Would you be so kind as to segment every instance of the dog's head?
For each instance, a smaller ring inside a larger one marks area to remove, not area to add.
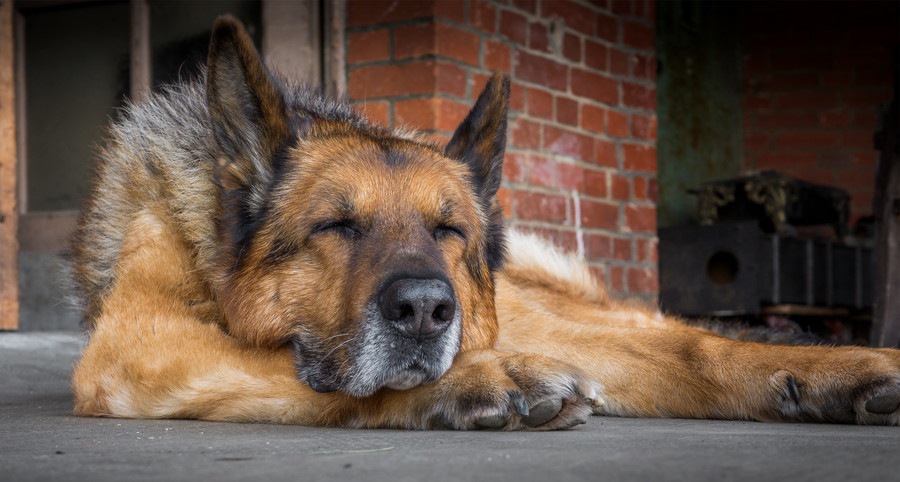
[[[459,350],[491,346],[497,334],[493,278],[504,257],[502,215],[496,199],[502,172],[509,84],[504,77],[494,76],[443,150],[369,125],[347,109],[330,106],[303,93],[286,91],[262,64],[256,50],[238,22],[228,17],[216,21],[207,68],[207,102],[219,152],[215,173],[220,209],[218,224],[220,274],[216,292],[230,334],[256,347],[293,343],[299,377],[317,391],[340,391],[364,397],[383,387],[404,389],[438,379],[449,367]]]

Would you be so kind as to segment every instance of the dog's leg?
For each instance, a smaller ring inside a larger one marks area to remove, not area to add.
[[[648,310],[609,303],[603,306],[562,298],[559,294],[526,292],[507,293],[501,296],[504,302],[499,311],[508,315],[501,319],[500,349],[541,354],[567,361],[583,369],[604,387],[602,395],[606,402],[599,412],[612,415],[631,416],[813,421],[897,425],[900,420],[900,351],[888,349],[879,350],[856,347],[799,347],[740,342],[724,338],[700,329],[689,327]],[[557,303],[545,303],[543,309],[531,305],[542,300],[557,299]]]
[[[324,398],[298,382],[293,370],[291,349],[271,351],[246,348],[240,345],[219,327],[215,308],[191,267],[190,252],[164,221],[149,212],[143,212],[130,224],[116,269],[116,282],[104,299],[100,316],[91,322],[90,339],[72,377],[76,413],[83,415],[140,418],[197,418],[218,420],[314,423],[319,415],[312,403],[299,403],[311,397]]]

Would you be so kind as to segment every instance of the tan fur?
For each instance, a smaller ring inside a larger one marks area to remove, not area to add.
[[[509,83],[495,76],[445,151],[371,126],[342,106],[283,101],[238,23],[224,18],[217,23],[211,57],[209,110],[196,90],[174,91],[130,112],[131,119],[114,127],[100,167],[97,185],[75,240],[75,272],[84,296],[90,339],[71,381],[78,415],[254,421],[342,427],[560,429],[582,423],[590,413],[626,416],[829,421],[898,425],[900,401],[900,351],[857,348],[788,347],[736,342],[681,323],[648,307],[612,299],[580,260],[526,234],[510,232],[506,266],[493,273],[490,261],[500,213],[496,202]],[[425,265],[452,284],[460,316],[458,351],[438,380],[403,390],[383,388],[358,398],[341,390],[319,393],[298,378],[300,371],[329,362],[336,378],[347,379],[363,364],[399,354],[361,353],[376,346],[359,343],[374,318],[366,315],[386,277],[403,266],[415,270]],[[246,98],[259,103],[253,110],[228,103]],[[323,352],[306,360],[303,353],[312,346]],[[237,94],[227,91],[244,83],[250,90]],[[278,155],[281,166],[267,164]]]

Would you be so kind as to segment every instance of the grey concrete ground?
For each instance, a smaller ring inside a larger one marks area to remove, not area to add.
[[[67,377],[82,345],[78,335],[67,333],[0,333],[0,480],[171,481],[285,480],[301,481],[356,479],[377,481],[510,480],[521,481],[718,480],[856,481],[861,480],[900,481],[900,428],[671,420],[643,420],[594,417],[588,424],[566,432],[540,433],[360,431],[283,426],[215,423],[191,421],[156,421],[73,418]]]

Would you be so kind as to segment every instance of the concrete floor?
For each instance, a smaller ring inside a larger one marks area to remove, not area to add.
[[[900,428],[673,420],[622,419],[595,417],[587,424],[570,431],[550,433],[443,432],[368,431],[186,421],[157,421],[73,418],[67,379],[82,342],[74,333],[0,333],[0,480],[171,481],[287,480],[298,481],[357,479],[376,481],[511,480],[522,482],[536,481],[635,480],[668,481],[731,480],[852,481],[871,480],[900,482]]]

